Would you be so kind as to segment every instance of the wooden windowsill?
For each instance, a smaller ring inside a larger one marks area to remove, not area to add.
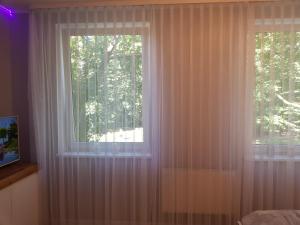
[[[38,167],[36,164],[22,163],[16,163],[18,164],[14,164],[4,167],[0,168],[0,190],[32,174],[37,172],[38,171]]]

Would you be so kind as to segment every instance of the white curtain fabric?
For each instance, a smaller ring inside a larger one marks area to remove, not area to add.
[[[40,168],[42,211],[41,224],[69,225],[114,224],[186,224],[221,225],[234,224],[242,216],[256,209],[291,208],[299,207],[297,161],[298,119],[299,39],[299,4],[295,2],[273,4],[211,4],[55,9],[33,11],[30,18],[30,94],[37,155]],[[274,116],[285,121],[288,125],[279,128]],[[275,48],[275,37],[280,39]],[[279,28],[278,34],[270,33]],[[280,70],[284,66],[286,71]]]
[[[256,209],[299,209],[299,179],[300,177],[299,168],[299,92],[300,88],[298,79],[300,74],[299,66],[300,60],[299,56],[300,52],[300,13],[299,2],[294,2],[272,6],[262,5],[255,7],[255,14],[256,22],[253,28],[256,36],[255,61],[255,67],[256,83],[254,91],[257,97],[256,102],[254,128],[254,140],[256,144],[255,149],[256,154],[254,188],[255,186],[253,207]]]

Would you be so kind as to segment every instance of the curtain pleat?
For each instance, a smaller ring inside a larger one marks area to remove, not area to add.
[[[70,225],[127,225],[132,224],[191,225],[195,224],[212,225],[233,225],[243,216],[254,210],[293,208],[299,207],[299,178],[297,156],[298,152],[299,78],[299,4],[292,1],[287,3],[250,4],[245,3],[107,7],[34,10],[30,16],[30,95],[37,153],[40,167],[42,210],[43,214],[41,224]]]

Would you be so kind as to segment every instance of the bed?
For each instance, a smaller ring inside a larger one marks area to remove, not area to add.
[[[237,224],[242,225],[300,225],[300,210],[269,210],[265,211],[256,211],[242,218],[242,220]]]

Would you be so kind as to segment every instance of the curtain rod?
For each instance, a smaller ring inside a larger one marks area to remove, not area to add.
[[[75,7],[90,7],[111,6],[128,6],[151,5],[157,5],[180,4],[184,4],[219,3],[243,3],[249,2],[247,3],[262,2],[277,2],[281,0],[99,0],[97,1],[84,1],[86,2],[80,1],[71,1],[55,2],[35,3],[31,4],[30,9],[62,8]]]

